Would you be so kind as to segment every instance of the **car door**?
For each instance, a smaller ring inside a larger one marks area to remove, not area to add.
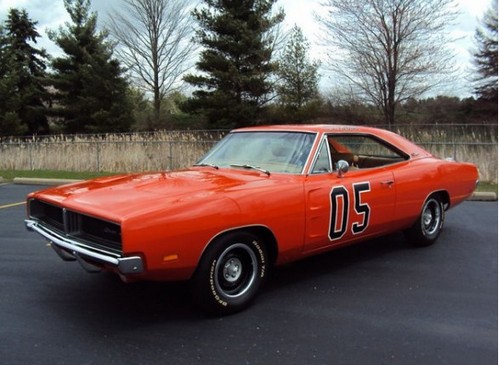
[[[334,171],[331,160],[331,156],[326,138],[321,145],[312,169],[305,182],[306,222],[305,248],[306,252],[322,249],[329,246],[340,245],[363,238],[381,234],[390,230],[390,224],[394,217],[394,213],[396,197],[396,185],[391,167],[383,167],[367,169],[353,169],[343,174]]]

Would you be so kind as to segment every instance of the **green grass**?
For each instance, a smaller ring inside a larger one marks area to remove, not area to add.
[[[29,171],[31,170],[0,170],[0,177],[3,177],[5,180],[10,181],[16,177],[31,178],[43,178],[66,179],[76,179],[83,180],[90,179],[95,177],[112,175],[117,173],[101,172],[79,172],[63,171],[41,170]]]
[[[480,182],[476,190],[478,192],[492,192],[496,193],[496,196],[498,193],[498,184],[494,183],[484,182]]]

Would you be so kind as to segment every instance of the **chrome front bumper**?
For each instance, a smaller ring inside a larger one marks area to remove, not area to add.
[[[121,274],[138,274],[144,272],[144,267],[142,258],[138,256],[122,257],[117,254],[95,249],[50,230],[42,225],[37,220],[26,219],[25,224],[27,229],[38,233],[48,240],[55,251],[64,260],[71,261],[77,260],[83,267],[86,271],[95,271],[95,267],[90,263],[101,264],[105,264],[117,268]]]

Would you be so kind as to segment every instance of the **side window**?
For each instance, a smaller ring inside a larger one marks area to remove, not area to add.
[[[408,157],[390,145],[370,135],[354,134],[329,135],[328,140],[331,147],[331,157],[334,163],[341,159],[347,161],[352,168],[373,168],[388,165],[406,160]]]
[[[328,173],[332,171],[331,161],[328,144],[327,145],[326,141],[322,141],[316,161],[314,163],[312,170],[312,174]]]

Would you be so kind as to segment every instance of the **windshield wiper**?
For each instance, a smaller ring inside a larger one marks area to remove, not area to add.
[[[258,171],[267,174],[269,177],[270,175],[270,171],[260,168],[260,167],[247,164],[232,164],[229,166],[234,167],[249,169],[257,170]]]
[[[196,163],[198,164],[194,164],[193,166],[210,167],[211,167],[218,170],[220,168],[217,165],[209,163]]]

